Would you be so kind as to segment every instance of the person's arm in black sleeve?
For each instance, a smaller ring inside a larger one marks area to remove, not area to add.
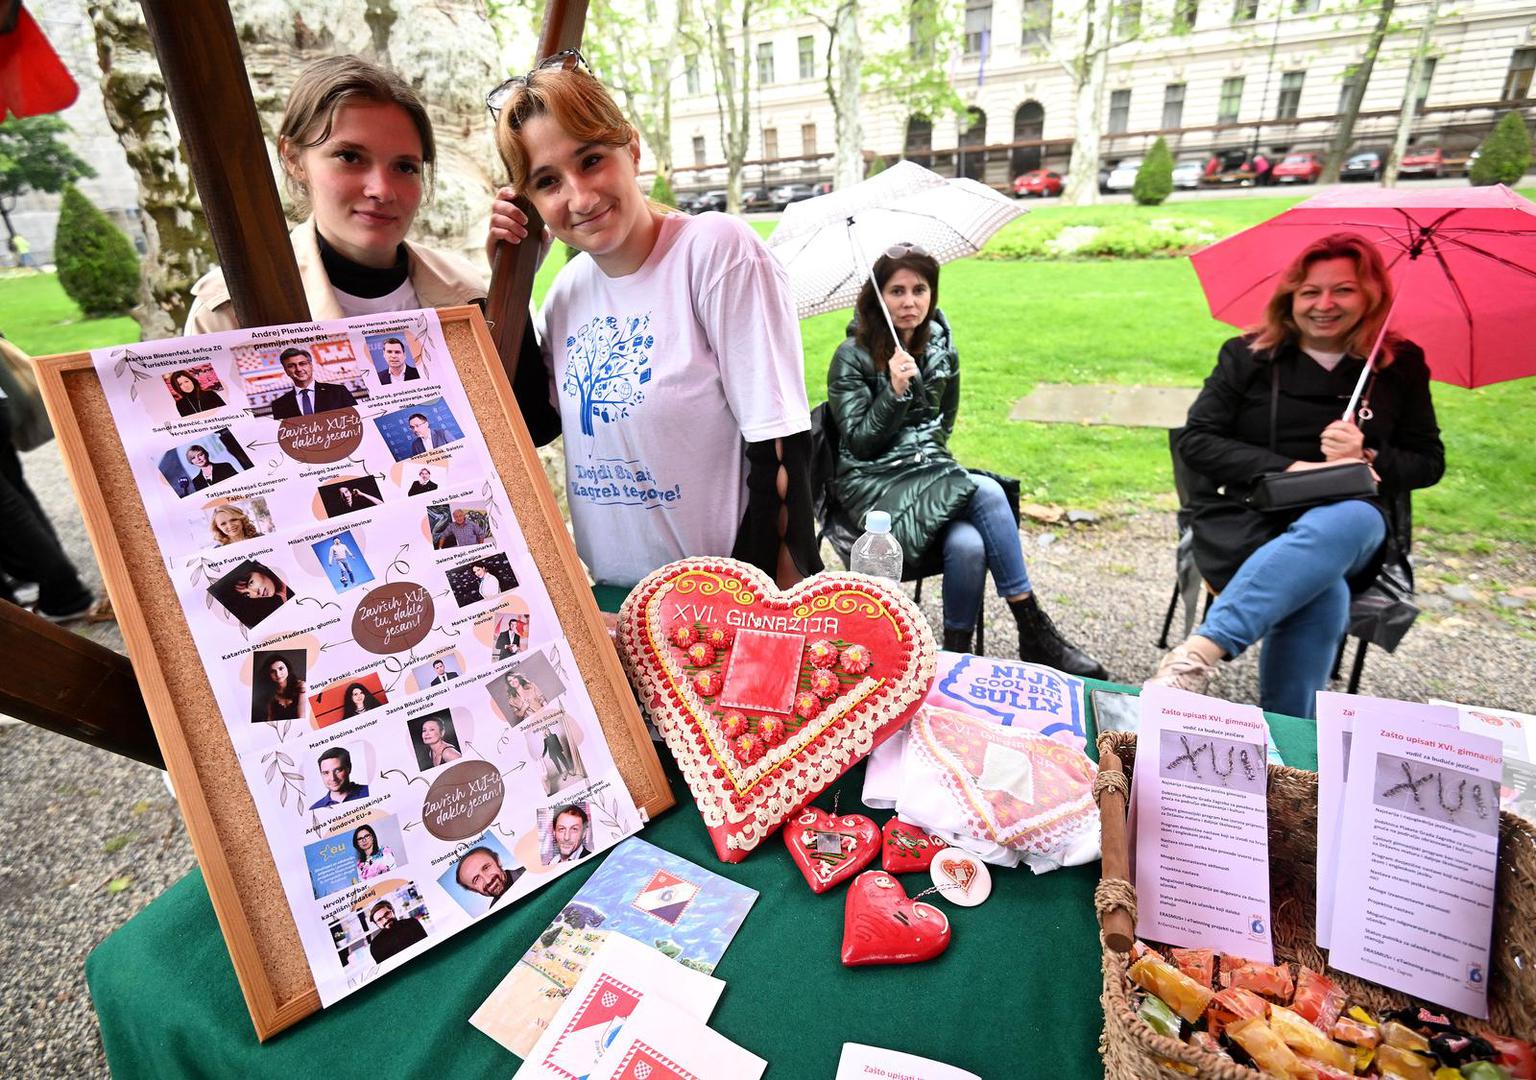
[[[530,318],[525,325],[513,387],[515,397],[535,447],[543,446],[554,440],[561,432],[561,418],[550,398],[550,384],[549,373]]]
[[[1293,459],[1269,450],[1267,445],[1257,445],[1232,436],[1248,384],[1254,376],[1254,362],[1249,351],[1240,339],[1232,339],[1222,347],[1217,365],[1190,409],[1185,426],[1177,444],[1178,452],[1189,467],[1217,484],[1251,484],[1261,473],[1286,471]],[[1269,375],[1266,367],[1262,375],[1267,392]]]
[[[811,434],[807,431],[785,437],[746,444],[748,503],[732,555],[763,570],[783,589],[823,569],[817,545],[810,480]]]
[[[1440,481],[1445,469],[1445,453],[1430,393],[1428,368],[1421,349],[1404,345],[1391,368],[1399,380],[1401,400],[1397,407],[1391,445],[1376,448],[1372,464],[1384,483],[1403,491],[1429,487]]]
[[[913,397],[910,387],[907,394],[899,397],[892,390],[888,376],[880,376],[872,389],[861,369],[860,361],[846,342],[835,354],[828,376],[829,409],[833,412],[842,443],[854,456],[864,460],[874,460],[882,455],[902,430]]]

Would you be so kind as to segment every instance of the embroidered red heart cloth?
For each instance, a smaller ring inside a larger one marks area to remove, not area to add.
[[[677,760],[722,861],[737,862],[917,712],[933,678],[937,651],[926,618],[893,582],[840,572],[816,575],[783,592],[757,568],[730,559],[684,559],[659,569],[637,585],[619,610],[619,651],[641,703]]]
[[[856,878],[847,893],[841,960],[845,966],[917,963],[931,959],[947,949],[951,936],[950,924],[943,912],[929,904],[911,900],[895,877],[883,871],[869,871]]]
[[[947,845],[945,841],[917,825],[892,817],[883,825],[882,868],[892,873],[927,871],[935,855]]]
[[[871,818],[858,814],[834,816],[814,807],[806,807],[784,826],[783,836],[791,856],[814,892],[820,894],[851,877],[870,863],[881,848],[881,831]]]

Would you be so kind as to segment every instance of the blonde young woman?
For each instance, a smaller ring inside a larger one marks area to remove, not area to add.
[[[666,562],[687,556],[735,556],[760,567],[785,586],[819,569],[809,489],[809,419],[798,327],[783,271],[749,227],[733,217],[711,213],[689,217],[648,202],[638,186],[639,137],[606,90],[572,49],[498,89],[487,101],[498,115],[497,143],[513,182],[493,208],[491,237],[516,243],[526,235],[526,219],[509,200],[519,191],[531,201],[555,237],[580,252],[559,272],[542,308],[544,353],[559,398],[570,509],[578,550],[598,584],[629,587]]]
[[[249,515],[239,507],[231,504],[217,507],[210,518],[210,530],[216,543],[223,546],[258,537],[261,533]]]

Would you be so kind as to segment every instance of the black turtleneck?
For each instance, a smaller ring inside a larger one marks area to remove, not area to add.
[[[409,264],[406,246],[403,242],[398,246],[394,264],[387,268],[376,268],[362,265],[348,258],[335,249],[317,230],[316,236],[323,266],[334,289],[359,298],[372,299],[388,295],[403,284],[409,276]]]

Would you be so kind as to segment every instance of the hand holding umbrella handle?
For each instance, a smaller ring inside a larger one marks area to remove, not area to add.
[[[1392,302],[1354,388],[1347,406],[1341,418],[1345,422],[1354,422],[1357,408],[1369,376],[1375,368],[1375,362],[1382,345],[1399,297],[1402,289],[1397,287],[1394,291]],[[1368,414],[1362,419],[1370,419]]]

